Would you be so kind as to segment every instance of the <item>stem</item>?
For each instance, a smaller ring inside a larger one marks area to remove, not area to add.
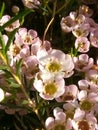
[[[57,0],[55,0],[54,4],[52,17],[47,26],[44,32],[42,43],[42,45],[43,45],[46,35],[49,29],[49,28],[53,22],[54,20],[56,9]]]
[[[48,30],[54,19],[53,17],[48,24],[44,32],[44,34],[42,44],[43,44]]]
[[[15,117],[17,120],[18,121],[19,121],[22,127],[26,130],[27,130],[27,127],[19,116],[16,114]],[[16,130],[20,130],[20,129],[16,123],[14,123],[16,128],[18,129]]]

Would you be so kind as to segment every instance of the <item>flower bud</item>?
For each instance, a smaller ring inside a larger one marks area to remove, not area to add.
[[[12,7],[12,12],[14,13],[18,13],[19,11],[19,7],[15,5]]]

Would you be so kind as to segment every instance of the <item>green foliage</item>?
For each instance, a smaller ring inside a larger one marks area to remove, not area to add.
[[[5,43],[3,39],[2,33],[0,31],[0,45],[2,49],[1,50],[4,55],[5,47]]]
[[[5,3],[3,1],[2,6],[0,12],[0,19],[1,19],[4,13],[5,7]]]
[[[21,67],[23,62],[22,58],[20,59],[18,60],[20,61],[16,61],[16,75],[21,78]]]
[[[5,52],[6,54],[8,50],[11,43],[14,39],[14,37],[18,29],[13,30],[15,31],[10,32],[8,41],[5,47]]]

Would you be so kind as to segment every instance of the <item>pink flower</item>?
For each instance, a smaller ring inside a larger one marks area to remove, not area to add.
[[[93,110],[93,106],[98,102],[98,93],[93,92],[89,92],[86,90],[82,90],[78,93],[78,97],[80,108],[85,111],[92,111]]]
[[[1,26],[10,20],[11,17],[9,15],[5,15],[1,17],[3,18],[0,19],[0,24]]]
[[[66,102],[63,106],[63,107],[65,111],[65,112],[68,117],[69,118],[73,119],[75,109],[79,107],[78,101],[75,101],[71,102]],[[69,115],[67,115],[67,114],[68,114]]]
[[[38,61],[36,57],[37,56],[32,55],[34,56],[29,56],[24,59],[22,69],[22,73],[29,79],[31,79],[33,76],[34,78],[34,76],[38,71]]]
[[[86,54],[82,54],[77,57],[74,57],[73,60],[75,65],[75,69],[79,71],[84,71],[84,72],[88,70],[92,67],[94,62],[93,58],[88,58],[90,57]]]
[[[92,30],[90,34],[90,39],[91,45],[97,48],[98,48],[98,28],[96,28]]]
[[[39,38],[38,36],[37,38],[35,38],[32,45],[31,46],[31,55],[37,55],[38,51],[45,49],[46,51],[50,51],[52,48],[51,47],[51,43],[48,41],[44,41],[42,46],[42,42]]]
[[[87,80],[83,79],[81,80],[79,80],[78,83],[79,89],[83,90],[87,90],[88,92],[89,88],[89,82]]]
[[[93,87],[97,89],[98,89],[98,71],[93,69],[92,69],[86,72],[86,78],[88,81],[91,87]]]
[[[97,120],[93,114],[91,113],[87,113],[87,114],[83,111],[78,108],[75,110],[74,119],[73,118],[72,123],[74,130],[97,130],[98,128],[97,124]]]
[[[49,41],[45,40],[43,43],[43,47],[47,50],[45,51],[48,51],[52,49],[51,44]]]
[[[90,31],[93,29],[98,28],[98,23],[95,22],[92,18],[86,17],[86,24],[87,22],[90,26]]]
[[[78,24],[73,28],[72,32],[75,37],[81,37],[79,36],[84,37],[88,36],[90,27],[91,26],[87,23],[83,24]]]
[[[88,7],[89,6],[83,5],[79,7],[79,13],[85,15],[87,17],[91,17],[93,14],[93,10]]]
[[[19,29],[15,36],[15,43],[22,45],[25,44],[30,45],[34,43],[35,42],[34,39],[37,38],[37,32],[36,31],[31,29],[30,29],[28,32],[26,28],[19,28]]]
[[[71,102],[76,100],[77,99],[78,89],[76,85],[72,84],[73,85],[65,86],[65,93],[61,96],[58,98],[56,98],[56,101],[61,102]],[[70,90],[71,90],[71,91],[70,92]]]
[[[73,11],[74,12],[70,12],[69,16],[73,19],[74,23],[74,27],[78,25],[78,26],[84,24],[85,22],[86,17],[83,15],[79,13],[78,15],[78,13]]]
[[[86,37],[78,37],[75,42],[75,47],[79,52],[84,53],[88,52],[90,47],[90,43]]]
[[[37,8],[38,5],[39,7],[40,3],[38,0],[22,0],[22,1],[24,5],[25,6],[29,8]]]
[[[67,32],[67,33],[72,31],[74,24],[74,23],[73,19],[69,16],[65,17],[66,18],[63,17],[60,24],[61,26],[61,28],[63,32]]]
[[[25,46],[22,46],[19,53],[20,57],[24,59],[30,56],[30,49],[28,45],[23,45]],[[14,43],[14,45],[15,45],[15,44]],[[17,55],[16,54],[16,56],[17,56]]]
[[[11,63],[10,64],[11,66],[15,66],[17,60],[18,62],[19,60],[19,59],[23,58],[23,59],[29,56],[30,54],[29,46],[26,45],[22,46],[21,46],[17,44],[11,44],[11,46],[9,48],[8,54],[10,58]]]
[[[5,28],[6,31],[11,32],[12,31],[20,26],[19,20],[18,20],[14,22],[13,23],[6,27]],[[0,24],[1,26],[10,20],[11,20],[11,17],[8,15],[4,15],[0,21]]]
[[[25,45],[22,47],[17,44],[12,44],[10,47],[9,54],[10,52],[10,56],[11,55],[14,57],[20,57],[24,58],[30,55],[30,51],[28,46],[26,45]]]
[[[66,102],[63,106],[64,112],[66,113],[66,117],[67,119],[71,119],[71,121],[74,117],[75,109],[79,107],[78,102],[79,101],[75,101],[71,102]]]
[[[66,119],[66,115],[61,108],[61,111],[59,108],[55,108],[53,111],[53,113],[54,117],[48,117],[45,122],[45,126],[47,130],[60,130],[58,129],[62,130],[60,129],[65,130],[66,129],[67,130],[71,130],[72,128],[71,119]],[[59,111],[57,110],[55,109],[59,109]],[[55,112],[56,110],[56,114]]]
[[[32,45],[31,46],[31,55],[37,55],[37,53],[41,48],[42,42],[39,38],[38,36],[37,38],[35,38]]]

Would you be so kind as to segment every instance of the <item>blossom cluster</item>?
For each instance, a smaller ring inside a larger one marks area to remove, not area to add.
[[[76,11],[70,13],[69,16],[63,17],[61,20],[61,28],[64,33],[67,33],[72,32],[72,34],[76,39],[74,43],[74,47],[77,51],[78,52],[77,56],[72,55],[72,60],[74,64],[74,74],[70,76],[74,76],[75,74],[79,75],[83,74],[82,78],[78,80],[76,84],[71,83],[73,84],[66,85],[66,78],[65,81],[65,91],[62,95],[57,98],[56,99],[57,102],[64,102],[62,110],[60,107],[56,107],[53,111],[53,113],[54,117],[48,117],[45,123],[47,129],[50,130],[60,129],[65,130],[73,130],[71,129],[78,130],[98,130],[98,122],[97,118],[98,112],[97,105],[98,107],[98,82],[97,84],[98,78],[98,61],[97,59],[95,60],[87,54],[92,46],[96,48],[98,48],[98,37],[97,35],[98,25],[91,17],[93,13],[93,12],[88,6],[84,5],[79,8],[78,12],[74,12]],[[69,62],[67,66],[70,66]],[[72,65],[71,61],[70,62]]]
[[[33,79],[29,92],[37,93],[38,91],[38,96],[43,100],[47,101],[48,105],[52,100],[58,104],[62,103],[63,104],[60,108],[59,105],[56,107],[52,106],[53,113],[48,116],[44,121],[45,129],[50,130],[98,130],[98,61],[97,56],[95,59],[89,56],[89,54],[91,47],[98,48],[98,24],[91,18],[93,11],[87,5],[80,6],[79,10],[75,12],[75,11],[71,12],[68,16],[62,18],[60,23],[63,33],[72,33],[72,37],[75,37],[74,46],[73,50],[77,51],[77,55],[74,55],[74,53],[66,53],[63,51],[58,49],[54,49],[49,41],[45,40],[43,41],[38,35],[37,31],[32,29],[28,29],[21,26],[19,19],[8,26],[4,29],[4,33],[2,36],[2,40],[4,43],[5,50],[9,41],[9,34],[17,28],[14,38],[11,42],[7,51],[8,64],[11,72],[13,77],[15,77],[14,74],[17,74],[17,64],[21,63],[19,71],[19,75],[25,87]],[[6,77],[6,71],[2,70],[0,73],[0,102],[2,102],[0,109],[4,110],[9,114],[13,114],[16,112],[20,112],[20,114],[27,114],[27,112],[24,108],[24,111],[19,108],[14,109],[3,105],[3,103],[10,102],[10,104],[13,99],[16,105],[20,105],[23,100],[24,100],[26,95],[19,89],[21,84],[20,82],[12,84],[10,81],[12,81],[12,77]],[[4,15],[0,20],[0,26],[2,26],[12,18],[8,15]],[[34,7],[33,2],[29,0],[30,1],[23,0],[23,2],[27,7],[32,8]],[[76,81],[67,82],[68,78],[74,80],[74,76],[79,77]],[[17,91],[13,92],[12,91],[14,85],[17,85]],[[3,66],[2,59],[3,61],[2,55],[0,63]],[[2,52],[3,47],[1,43],[0,49]],[[36,5],[40,5],[40,2],[36,1]],[[33,97],[31,100],[36,104]],[[16,77],[17,82],[18,81]]]

